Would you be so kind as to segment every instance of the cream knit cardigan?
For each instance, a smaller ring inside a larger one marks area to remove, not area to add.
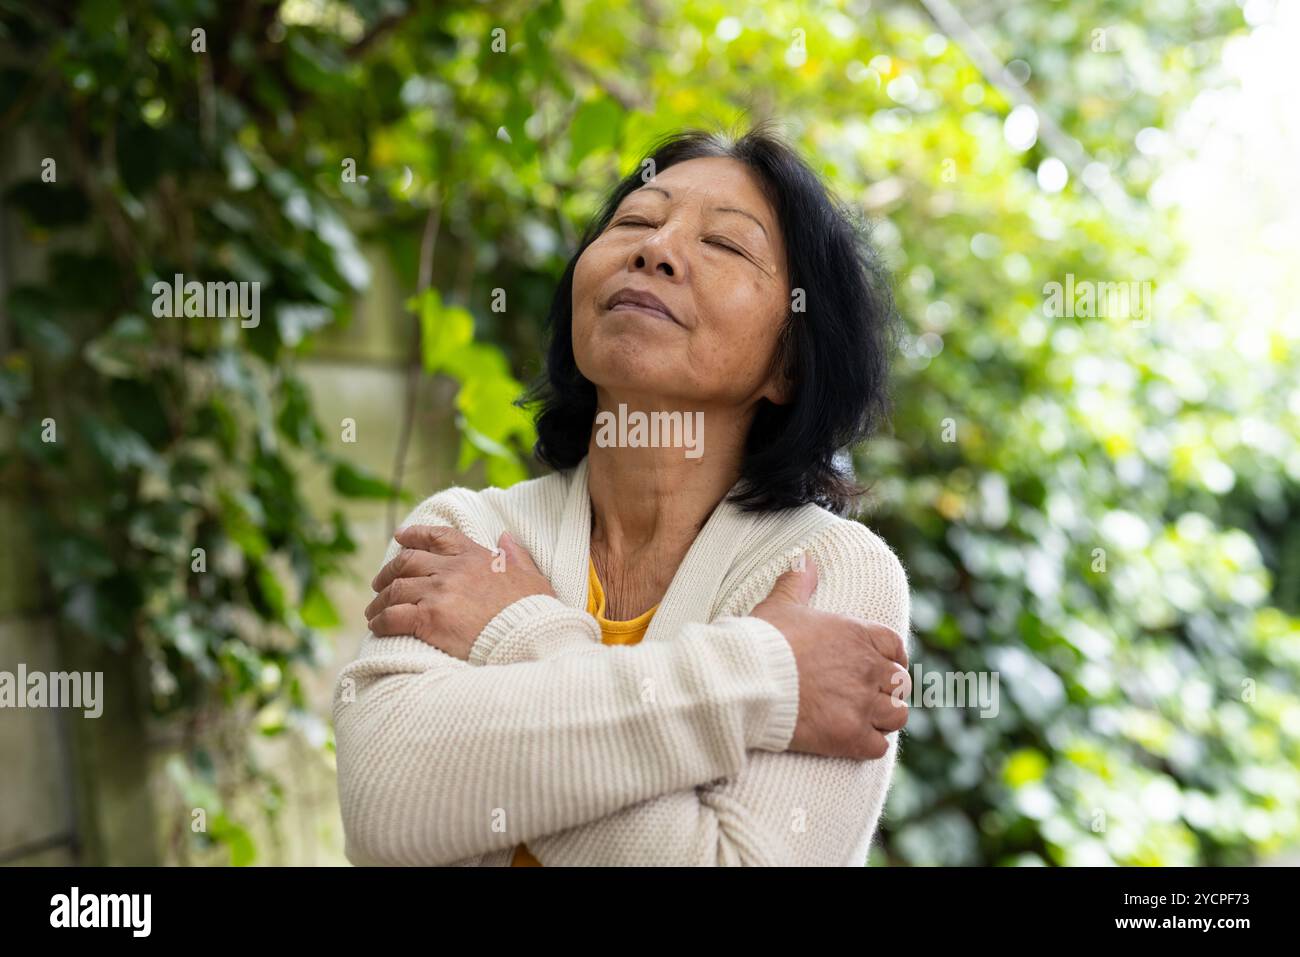
[[[464,662],[414,637],[364,638],[357,659],[343,668],[333,693],[339,793],[347,859],[361,865],[508,865],[515,846],[523,841],[544,865],[864,865],[897,759],[899,732],[891,732],[885,757],[862,761],[786,751],[797,721],[799,677],[791,648],[777,628],[748,614],[801,549],[816,561],[820,581],[810,606],[882,623],[902,635],[910,653],[908,578],[891,548],[867,528],[814,505],[766,513],[744,513],[725,499],[713,512],[683,560],[641,644],[603,645],[598,624],[586,611],[591,513],[585,458],[578,466],[505,489],[446,489],[415,507],[405,524],[451,525],[489,549],[506,530],[529,552],[557,595],[524,597],[504,609],[484,628]],[[400,549],[392,541],[385,562]]]

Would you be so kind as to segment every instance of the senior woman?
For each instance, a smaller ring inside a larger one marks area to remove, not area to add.
[[[446,489],[417,506],[391,544],[366,613],[370,631],[334,691],[338,781],[348,860],[361,865],[862,865],[882,811],[907,716],[909,595],[905,572],[888,544],[846,514],[860,490],[838,455],[870,434],[885,413],[892,300],[870,247],[799,156],[762,125],[736,140],[697,130],[668,136],[612,192],[568,265],[552,302],[547,370],[531,396],[539,410],[537,455],[555,471],[507,489]]]

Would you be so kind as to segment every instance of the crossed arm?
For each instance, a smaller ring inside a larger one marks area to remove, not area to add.
[[[889,751],[880,759],[861,761],[786,751],[750,750],[739,771],[727,777],[655,796],[579,826],[528,841],[529,850],[545,865],[723,866],[728,865],[807,866],[863,865],[883,809],[898,754],[898,732],[888,734]],[[880,553],[881,544],[859,534],[851,540],[812,544],[808,551],[823,572],[814,606],[883,623],[907,639],[909,602],[906,576],[894,555]],[[573,646],[553,639],[539,646],[522,631],[515,642],[486,651],[481,640],[472,650],[471,661],[484,665],[562,655]],[[860,560],[883,570],[882,580],[857,594],[835,570]],[[873,555],[854,554],[858,548],[878,549]],[[777,568],[771,574],[772,581],[785,568]],[[763,595],[772,583],[762,581]]]
[[[861,864],[884,802],[897,752],[896,732],[885,758],[865,762],[785,752],[797,715],[798,687],[792,652],[778,631],[759,619],[734,617],[688,626],[670,640],[632,646],[603,646],[594,618],[540,594],[519,600],[492,620],[463,662],[413,638],[365,639],[361,655],[341,674],[335,702],[340,792],[350,859],[357,863],[448,864],[525,841],[543,864]],[[809,548],[824,573],[813,605],[880,621],[906,637],[906,581],[896,559],[852,554],[872,542],[856,537]],[[854,601],[835,564],[866,558],[885,569],[884,580]],[[453,507],[441,508],[435,507],[411,521],[453,525],[480,541],[492,538],[467,526]],[[898,588],[903,589],[903,620],[898,620]],[[873,610],[871,595],[890,596]]]

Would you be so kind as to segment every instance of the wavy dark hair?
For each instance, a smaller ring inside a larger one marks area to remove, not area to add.
[[[814,503],[843,516],[866,491],[841,455],[869,437],[890,415],[889,360],[895,344],[897,315],[887,276],[863,218],[834,196],[798,153],[764,122],[738,137],[694,128],[670,134],[655,142],[633,171],[614,188],[588,226],[555,291],[548,318],[548,348],[545,370],[518,404],[534,410],[538,438],[534,452],[541,461],[561,471],[578,465],[587,453],[596,411],[596,389],[577,368],[572,341],[572,289],[575,266],[582,253],[605,229],[625,196],[644,184],[642,169],[659,172],[683,161],[705,157],[729,157],[745,164],[756,173],[784,236],[790,289],[805,289],[805,312],[788,311],[774,359],[792,382],[791,401],[781,406],[762,399],[747,437],[739,484],[731,499],[745,511],[768,511]]]

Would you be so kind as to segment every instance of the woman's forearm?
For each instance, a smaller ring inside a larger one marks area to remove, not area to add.
[[[791,752],[752,752],[740,773],[731,779],[663,795],[620,810],[604,818],[559,833],[529,840],[528,849],[546,866],[863,866],[886,801],[898,752],[897,734],[890,734],[890,748],[882,758],[860,761]]]
[[[528,849],[546,866],[664,865],[668,866],[759,865],[800,866],[864,865],[888,796],[898,755],[900,734],[890,733],[888,752],[881,758],[864,761],[793,752],[751,752],[741,772],[728,779],[657,796],[569,830],[529,840]],[[827,609],[887,624],[910,644],[910,601],[905,572],[886,547],[855,526],[841,529],[811,543],[808,551],[825,570],[816,601]],[[493,647],[491,654],[563,654],[566,650],[548,641]],[[735,612],[748,607],[749,600],[741,598],[731,604]],[[750,590],[750,598],[767,585],[766,577]]]
[[[548,597],[534,596],[506,609],[485,631],[488,639],[478,650],[486,661],[530,644],[529,634],[565,644],[557,657],[490,668],[474,667],[415,639],[366,639],[360,657],[342,672],[335,694],[335,718],[341,805],[350,859],[364,863],[445,864],[596,820],[639,801],[734,775],[743,767],[748,749],[782,750],[793,733],[798,708],[798,678],[792,652],[778,631],[756,619],[725,619],[709,625],[688,625],[677,639],[622,647],[602,646],[592,632],[595,620]]]

